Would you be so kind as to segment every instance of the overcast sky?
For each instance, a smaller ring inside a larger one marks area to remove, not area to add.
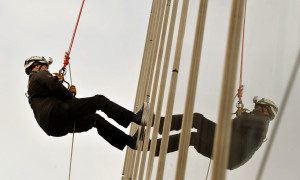
[[[50,1],[32,0],[14,0],[8,1],[0,0],[0,56],[1,62],[0,73],[0,123],[0,178],[4,180],[16,180],[23,179],[40,180],[67,179],[71,145],[72,134],[59,138],[49,137],[41,130],[35,120],[31,109],[25,96],[28,78],[23,69],[25,59],[34,55],[54,58],[54,63],[50,67],[50,72],[57,72],[62,66],[64,54],[68,49],[82,0],[54,0]],[[102,94],[130,110],[133,110],[139,73],[142,60],[152,1],[148,0],[106,0],[102,1],[86,0],[71,54],[71,63],[73,83],[77,88],[77,97],[84,97]],[[257,96],[272,99],[280,107],[289,77],[300,46],[300,0],[248,0],[245,39],[243,83],[245,87],[243,100],[247,108],[253,108],[252,97]],[[218,112],[224,58],[226,47],[231,0],[210,0],[208,6],[207,17],[199,75],[195,111],[202,113],[209,119],[216,121]],[[300,96],[300,79],[298,74],[272,150],[263,178],[277,180],[285,179],[294,180],[299,179],[300,156],[299,133],[300,124],[298,116]],[[112,147],[97,134],[96,130],[92,129],[88,133],[75,134],[75,140],[71,180],[121,179],[125,151],[120,151]],[[187,80],[190,62],[199,0],[190,0],[190,7],[189,11],[174,109],[174,113],[183,113]],[[250,180],[255,179],[268,140],[243,167],[227,172],[227,180]],[[186,179],[205,179],[209,160],[190,147],[187,168]],[[165,179],[174,179],[178,153],[167,155]],[[272,122],[267,136],[270,136],[274,122]],[[170,67],[174,58],[174,49],[171,56]],[[117,126],[128,133],[130,128],[125,129]],[[176,37],[174,37],[173,47],[175,47]]]

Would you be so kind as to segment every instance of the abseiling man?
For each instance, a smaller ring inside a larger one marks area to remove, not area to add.
[[[250,112],[244,112],[236,116],[232,121],[230,151],[228,165],[227,169],[235,169],[247,162],[261,146],[265,140],[269,125],[269,124],[275,117],[279,109],[273,101],[263,98],[257,102],[256,97],[254,100],[254,109]],[[212,158],[215,131],[216,127],[216,123],[206,118],[201,113],[193,113],[193,121],[192,128],[197,129],[197,132],[191,132],[190,146],[193,146],[197,152],[209,158]],[[178,151],[179,145],[180,133],[178,134],[170,135],[169,138],[168,148],[167,153]],[[173,115],[170,130],[180,131],[181,129],[183,114]],[[158,138],[155,155],[159,157],[161,139]],[[163,116],[160,120],[159,134],[162,134],[163,130],[164,118]]]
[[[126,128],[127,128],[132,121],[140,125],[142,122],[142,109],[136,114],[111,101],[103,95],[96,95],[91,97],[81,98],[77,98],[72,94],[76,95],[76,90],[75,86],[71,86],[68,90],[65,86],[64,87],[57,76],[54,76],[49,72],[48,67],[52,62],[47,60],[41,56],[32,56],[26,60],[24,65],[26,74],[29,76],[28,89],[29,103],[34,113],[37,122],[47,135],[59,137],[73,132],[73,127],[75,122],[75,132],[78,133],[87,131],[94,127],[97,128],[98,134],[113,146],[121,150],[127,145],[132,149],[136,149],[136,136],[129,136],[122,131],[111,124],[98,114],[95,111],[100,110],[103,112],[110,118],[114,119],[117,123]]]

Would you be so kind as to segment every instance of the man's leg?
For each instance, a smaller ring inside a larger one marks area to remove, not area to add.
[[[113,146],[121,150],[123,150],[125,146],[131,144],[132,142],[132,137],[126,134],[122,131],[111,124],[98,114],[95,114],[90,117],[91,119],[91,120],[95,121],[95,127],[97,128],[98,134],[102,137]]]
[[[197,129],[197,132],[191,132],[190,146],[194,146],[194,147],[197,151],[198,152],[205,156],[210,158],[212,154],[212,152],[214,137],[215,128],[216,124],[213,122],[205,118],[202,114],[196,113],[194,113],[193,120],[193,128]],[[179,146],[180,134],[176,134],[174,135],[170,135],[169,137],[169,141],[167,153],[178,151]],[[179,114],[180,115],[173,115],[172,118],[171,130],[180,130],[181,128],[182,119],[183,115]],[[159,156],[159,154],[161,139],[157,139],[157,146],[155,154],[155,156]],[[162,117],[160,122],[160,126],[159,133],[161,134],[163,129],[164,117]]]
[[[108,117],[113,119],[119,124],[126,128],[127,128],[132,121],[135,115],[132,111],[130,111],[123,107],[109,100],[109,99],[102,95],[96,95],[95,97],[97,106],[97,110],[100,110],[104,112]]]
[[[209,120],[202,116],[201,118],[197,119],[198,125],[197,132],[192,132],[191,135],[191,143],[197,151],[199,153],[207,157],[211,158],[212,154],[213,147],[214,141],[214,136],[216,125],[215,123]]]
[[[173,130],[181,130],[182,121],[183,115],[181,114],[176,114],[178,115],[173,115],[172,118],[171,126],[170,130],[172,131]],[[201,114],[199,113],[194,113],[193,116],[193,122],[192,127],[196,129],[198,129],[200,125],[201,119],[205,117]],[[162,134],[163,128],[165,117],[161,117],[160,122],[159,130],[159,134]]]
[[[59,137],[67,135],[69,132],[70,127],[73,123],[69,117],[69,113],[63,108],[66,107],[61,105],[63,104],[58,104],[52,109],[49,122],[49,135],[52,136]]]
[[[83,117],[77,117],[75,120],[74,118],[75,122],[75,131],[77,133],[85,132],[91,129],[95,126],[95,117],[93,116],[98,116],[93,114],[94,115],[91,115]],[[74,129],[74,123],[72,127],[70,127],[69,133],[72,133],[74,131],[73,127]]]
[[[178,151],[179,144],[180,134],[176,134],[174,135],[170,135],[169,137],[169,141],[168,146],[167,153],[175,152]],[[156,149],[155,156],[159,156],[160,148],[161,144],[161,140],[163,139],[157,139],[157,144]]]
[[[181,126],[182,120],[183,115],[181,114],[177,114],[179,115],[174,115],[172,116],[172,120],[170,129],[171,131],[174,130],[181,130]],[[162,134],[164,126],[164,123],[165,117],[161,117],[160,120],[159,130],[159,134]],[[153,123],[154,125],[154,122]]]
[[[113,119],[119,124],[126,128],[128,127],[132,120],[134,115],[136,115],[134,113],[122,107],[106,98],[105,96],[101,95],[97,95],[93,97],[83,98],[75,98],[68,100],[63,103],[65,107],[65,109],[69,110],[72,117],[77,118],[75,117],[81,116],[79,117],[92,115],[97,111],[95,110],[100,110],[104,112],[108,117]]]

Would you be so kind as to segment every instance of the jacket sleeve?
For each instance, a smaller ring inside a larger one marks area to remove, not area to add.
[[[55,96],[62,99],[69,99],[73,97],[73,95],[69,92],[67,88],[60,83],[57,78],[56,79],[53,75],[46,71],[42,71],[38,73],[37,80],[44,86]]]

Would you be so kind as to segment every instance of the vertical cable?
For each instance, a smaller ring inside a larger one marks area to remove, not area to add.
[[[242,42],[241,57],[240,73],[240,78],[239,85],[240,89],[242,85],[242,77],[243,67],[243,63],[244,47],[244,38],[245,30],[246,16],[247,0],[245,0],[245,4],[244,17],[243,27]]]
[[[138,179],[141,180],[143,179],[146,161],[147,152],[149,143],[150,132],[152,124],[153,118],[152,114],[154,113],[154,109],[156,102],[157,92],[158,88],[158,84],[160,75],[162,58],[164,48],[166,31],[167,29],[168,19],[169,15],[170,3],[171,0],[167,0],[169,1],[167,3],[166,0],[163,0],[162,9],[160,15],[160,19],[159,26],[158,30],[161,31],[161,36],[160,35],[160,34],[156,37],[161,37],[159,49],[158,55],[157,58],[157,63],[155,71],[154,81],[151,94],[150,109],[149,118],[148,116],[147,125],[147,130],[145,136],[143,147],[143,152],[141,162]],[[161,29],[161,27],[163,23],[163,27]],[[158,40],[157,38],[157,42],[158,44]]]
[[[244,38],[245,30],[246,16],[247,0],[245,2],[244,15],[243,28],[242,41],[241,58],[240,72],[240,76],[238,92],[238,106],[239,104],[238,108],[240,109],[243,109],[244,106],[242,101],[243,89],[242,80],[243,66],[243,62],[244,46]]]
[[[206,180],[208,179],[210,169],[211,163],[212,160],[210,158],[209,163],[206,176]]]
[[[157,11],[155,15],[155,21],[152,42],[153,40],[153,44],[150,51],[149,57],[148,57],[151,62],[149,74],[146,82],[147,82],[146,94],[144,102],[145,102],[149,103],[150,99],[150,95],[153,78],[154,69],[157,58],[157,54],[159,42],[161,31],[163,13],[165,8],[165,4],[166,0],[159,0],[157,6]],[[139,143],[138,146],[135,164],[135,166],[133,178],[136,179],[139,170],[141,172],[140,175],[142,176],[144,170],[145,158],[145,153],[142,157],[142,159],[140,159],[142,154],[142,149],[143,143]],[[151,130],[151,125],[150,128],[147,128],[146,133],[146,138],[149,137],[149,134]]]
[[[293,70],[290,76],[288,84],[283,97],[283,101],[280,107],[281,107],[281,110],[280,110],[276,119],[272,133],[269,140],[269,143],[265,152],[264,155],[262,162],[259,169],[259,172],[256,179],[259,180],[260,180],[264,171],[265,166],[269,156],[277,131],[282,118],[282,116],[285,110],[289,97],[291,91],[297,74],[300,64],[300,50],[299,50],[297,58],[293,68]]]
[[[82,3],[79,13],[75,27],[73,33],[69,47],[68,52],[66,52],[65,57],[64,64],[60,71],[59,70],[59,74],[64,76],[65,74],[65,69],[66,67],[69,63],[70,55],[73,44],[77,30],[79,22],[83,8],[85,0],[83,0]]]
[[[75,123],[74,121],[73,133],[72,138],[71,153],[70,158],[69,171],[69,175],[68,179],[70,180],[71,176],[71,171],[72,161],[73,149],[74,141],[75,127]]]
[[[197,23],[195,34],[193,51],[192,56],[190,67],[190,71],[185,105],[183,118],[182,121],[182,129],[180,137],[179,146],[179,151],[177,163],[176,174],[176,180],[183,180],[185,176],[186,167],[188,154],[188,150],[190,143],[190,139],[193,120],[193,115],[194,107],[196,92],[198,76],[199,72],[200,60],[202,49],[203,40],[205,25],[206,16],[208,0],[201,0],[199,6],[198,12]]]
[[[155,122],[159,121],[161,117],[162,106],[166,83],[168,69],[172,45],[174,32],[176,19],[178,6],[178,0],[174,0],[173,5],[170,22],[168,36],[167,40],[166,49],[164,60],[164,63],[161,77],[160,88],[159,92],[158,101],[156,109]],[[162,179],[164,168],[166,152],[162,153],[160,152],[156,179]],[[150,165],[148,165],[149,171],[147,168],[147,173],[146,178],[150,179],[151,178]],[[162,150],[164,145],[163,143],[164,137],[163,135],[162,143],[161,144],[160,151]],[[166,126],[164,123],[164,129]],[[164,121],[165,123],[168,121]],[[165,131],[166,130],[162,131],[165,132]]]
[[[85,0],[83,0],[82,3],[80,10],[75,27],[72,37],[69,47],[68,52],[66,53],[64,65],[60,71],[60,74],[63,73],[66,66],[67,65],[69,65],[69,70],[71,86],[73,84],[72,82],[71,67],[69,63],[70,55],[74,40],[75,36],[78,26],[81,15]],[[69,180],[70,180],[71,174],[72,161],[73,153],[74,142],[75,134],[75,123],[74,121],[73,132],[72,138],[71,153],[70,157],[69,174]]]
[[[184,0],[183,3],[181,14],[180,22],[177,40],[173,68],[171,80],[170,89],[168,98],[167,109],[166,118],[170,118],[172,115],[174,105],[174,101],[175,97],[178,74],[180,63],[182,48],[183,41],[184,37],[186,22],[186,20],[188,9],[189,0]],[[150,157],[152,157],[155,152],[156,148],[157,138],[157,131],[155,134],[155,131],[152,135],[149,158]],[[150,179],[152,170],[153,157],[148,159],[148,164],[152,165],[147,167],[146,180]],[[157,128],[158,121],[157,117],[156,119],[155,117],[154,128]]]
[[[138,111],[142,104],[146,93],[146,88],[147,84],[146,79],[148,75],[150,63],[151,63],[148,57],[150,47],[152,43],[152,38],[154,19],[155,21],[154,15],[157,14],[152,12],[156,11],[157,1],[158,0],[153,0],[152,3],[151,12],[149,20],[147,33],[145,43],[144,51],[141,68],[140,72],[138,85],[134,108],[134,112]],[[134,165],[134,160],[136,155],[136,151],[131,149],[127,147],[126,153],[123,170],[123,175],[122,180],[127,180],[131,178],[132,176]],[[138,125],[132,124],[130,130],[130,134],[134,134],[137,129]]]

